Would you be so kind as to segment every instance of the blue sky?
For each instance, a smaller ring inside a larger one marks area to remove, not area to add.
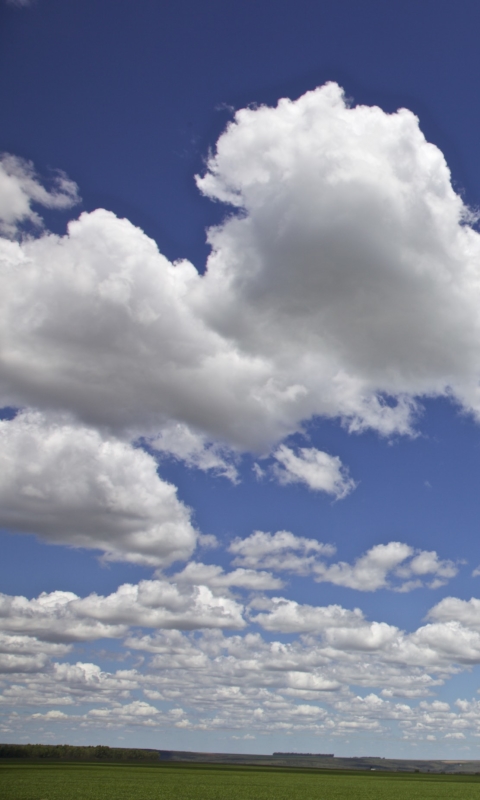
[[[480,453],[480,233],[478,4],[471,2],[242,2],[38,0],[0,4],[0,279],[1,283],[0,460],[0,676],[1,738],[5,741],[38,741],[267,753],[277,750],[450,758],[478,758],[480,631],[478,504]]]

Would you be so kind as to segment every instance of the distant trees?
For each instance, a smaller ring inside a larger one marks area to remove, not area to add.
[[[29,744],[0,744],[0,759],[22,759],[68,761],[135,762],[152,763],[159,762],[159,752],[155,750],[122,748],[111,748],[105,745],[89,746],[57,745]]]

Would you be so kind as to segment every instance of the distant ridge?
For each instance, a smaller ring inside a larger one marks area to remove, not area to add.
[[[298,756],[319,757],[323,757],[335,758],[333,753],[326,754],[322,753],[311,753],[289,752],[284,752],[278,751],[280,752],[274,752],[272,756]]]
[[[340,770],[382,771],[395,772],[422,772],[454,774],[464,773],[473,774],[480,774],[480,760],[471,761],[459,760],[394,759],[378,757],[336,757],[332,754],[294,753],[275,752],[271,755],[220,753],[211,753],[159,750],[159,758],[163,761],[191,763],[202,763],[258,766]]]

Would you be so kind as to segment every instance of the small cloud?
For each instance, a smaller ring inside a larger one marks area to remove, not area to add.
[[[252,469],[257,479],[258,480],[262,480],[265,476],[265,472],[260,466],[258,463],[254,463]]]
[[[69,718],[67,714],[58,710],[51,710],[45,713],[34,713],[31,717],[31,719],[47,721],[62,721]]]
[[[296,536],[289,531],[279,531],[273,534],[261,531],[256,531],[245,539],[235,538],[228,550],[235,555],[233,565],[255,569],[272,569],[276,571],[287,571],[299,574],[307,574],[311,572],[319,556],[326,557],[332,556],[335,552],[335,546],[314,540]]]
[[[423,587],[434,589],[444,585],[458,573],[458,567],[453,561],[440,559],[435,551],[416,551],[409,545],[399,542],[390,542],[386,544],[380,544],[373,547],[351,564],[344,562],[335,563],[328,566],[320,562],[314,566],[315,580],[321,582],[328,582],[362,591],[375,591],[382,588],[404,593]],[[402,578],[402,583],[396,584],[394,578]],[[432,578],[428,583],[424,582],[427,575]]]
[[[388,574],[396,569],[408,558],[413,555],[414,551],[409,545],[399,542],[391,542],[389,543],[376,545],[355,561],[353,565],[344,562],[340,562],[327,566],[319,564],[316,569],[316,581],[329,582],[342,586],[363,591],[374,591],[388,586]]]
[[[434,590],[441,587],[445,586],[447,581],[437,578],[435,579],[429,583],[427,585],[428,588]]]
[[[165,427],[157,436],[148,440],[148,444],[152,449],[181,461],[190,468],[195,468],[225,477],[235,484],[239,481],[237,469],[232,462],[237,458],[236,454],[227,447],[217,443],[209,442],[205,436],[195,431],[186,424],[172,423]]]
[[[32,209],[32,205],[38,205],[52,209],[68,209],[80,202],[77,184],[71,180],[61,171],[56,172],[50,184],[50,189],[45,187],[36,172],[32,163],[7,153],[0,155],[0,234],[8,238],[14,238],[18,236],[23,224],[28,223],[41,230],[43,225],[42,219],[38,213]]]
[[[407,581],[402,584],[394,589],[397,593],[406,593],[418,588],[421,588],[423,585],[421,581],[417,579],[418,580],[413,580]],[[430,588],[434,588],[431,585]]]
[[[212,534],[199,534],[198,539],[198,545],[203,548],[207,549],[214,549],[219,547],[219,542],[216,536]]]
[[[338,499],[343,499],[357,486],[356,482],[349,476],[348,471],[343,465],[339,457],[332,456],[315,448],[300,448],[297,455],[291,448],[281,444],[273,455],[278,464],[273,467],[273,472],[281,484],[302,483],[313,491],[323,491],[334,496]]]
[[[220,594],[224,594],[229,588],[242,588],[253,591],[263,591],[283,588],[283,581],[273,577],[271,573],[252,569],[239,568],[226,574],[221,566],[215,565],[208,565],[196,562],[190,562],[183,571],[174,575],[172,579],[176,584],[186,584],[194,586],[208,586],[214,593],[219,590]]]

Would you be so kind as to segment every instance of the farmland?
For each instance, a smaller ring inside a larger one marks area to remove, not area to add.
[[[443,799],[480,800],[480,776],[455,774],[449,775],[414,773],[347,772],[322,770],[197,764],[160,764],[148,766],[143,765],[62,763],[38,764],[3,763],[0,767],[0,780],[2,800],[228,800],[327,800],[416,800]]]

